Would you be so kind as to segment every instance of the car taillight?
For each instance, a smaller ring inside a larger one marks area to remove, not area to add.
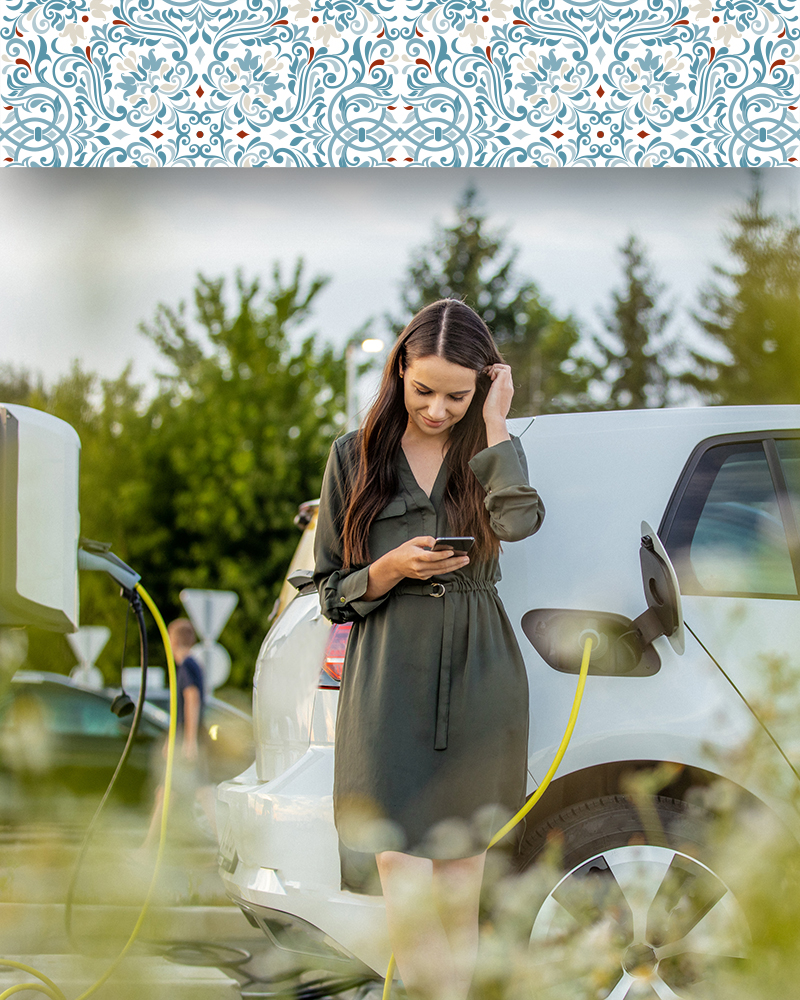
[[[352,623],[334,625],[330,633],[326,647],[322,667],[322,672],[319,686],[325,688],[338,688],[342,675],[342,671],[348,639],[352,627]]]

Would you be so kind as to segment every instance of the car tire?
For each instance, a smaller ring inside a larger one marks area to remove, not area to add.
[[[537,983],[536,997],[580,996],[592,1000],[632,1000],[636,998],[694,998],[697,987],[718,971],[744,960],[751,939],[744,911],[722,877],[711,866],[706,840],[709,817],[703,810],[676,799],[655,796],[640,810],[627,797],[616,795],[593,799],[570,807],[522,835],[519,870],[545,873],[533,900],[529,956]],[[552,865],[552,855],[560,855],[560,864]]]

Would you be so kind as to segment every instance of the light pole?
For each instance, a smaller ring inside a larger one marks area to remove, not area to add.
[[[346,350],[346,431],[354,430],[358,425],[357,419],[359,408],[358,382],[356,369],[358,360],[364,355],[380,355],[386,346],[383,341],[377,338],[368,338],[359,343],[349,343]]]

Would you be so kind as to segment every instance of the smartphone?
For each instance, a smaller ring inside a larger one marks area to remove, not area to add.
[[[435,539],[435,544],[432,551],[440,551],[447,548],[452,548],[456,554],[465,554],[470,550],[474,542],[474,536],[457,536],[455,537],[441,537]]]

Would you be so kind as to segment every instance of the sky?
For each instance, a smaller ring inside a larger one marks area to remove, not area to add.
[[[66,373],[74,360],[105,377],[116,377],[131,360],[135,379],[151,383],[153,371],[165,368],[154,347],[137,331],[138,323],[152,319],[157,304],[190,301],[197,273],[232,280],[236,270],[268,280],[276,260],[288,276],[299,256],[305,259],[306,275],[330,275],[307,330],[339,345],[373,316],[379,333],[385,313],[399,314],[399,286],[413,252],[432,238],[435,223],[451,224],[454,204],[471,182],[476,188],[490,227],[506,230],[508,244],[519,248],[518,270],[535,281],[557,314],[573,313],[588,333],[600,329],[599,312],[609,307],[611,289],[621,285],[620,247],[633,232],[646,247],[656,277],[667,286],[662,303],[674,305],[673,332],[699,342],[689,311],[696,306],[698,288],[712,277],[712,265],[729,263],[721,236],[753,184],[749,171],[734,169],[667,169],[337,170],[322,169],[198,170],[7,170],[0,172],[0,295],[3,304],[0,328],[0,363],[42,374],[49,383]],[[797,213],[798,172],[776,169],[762,173],[768,211]]]

